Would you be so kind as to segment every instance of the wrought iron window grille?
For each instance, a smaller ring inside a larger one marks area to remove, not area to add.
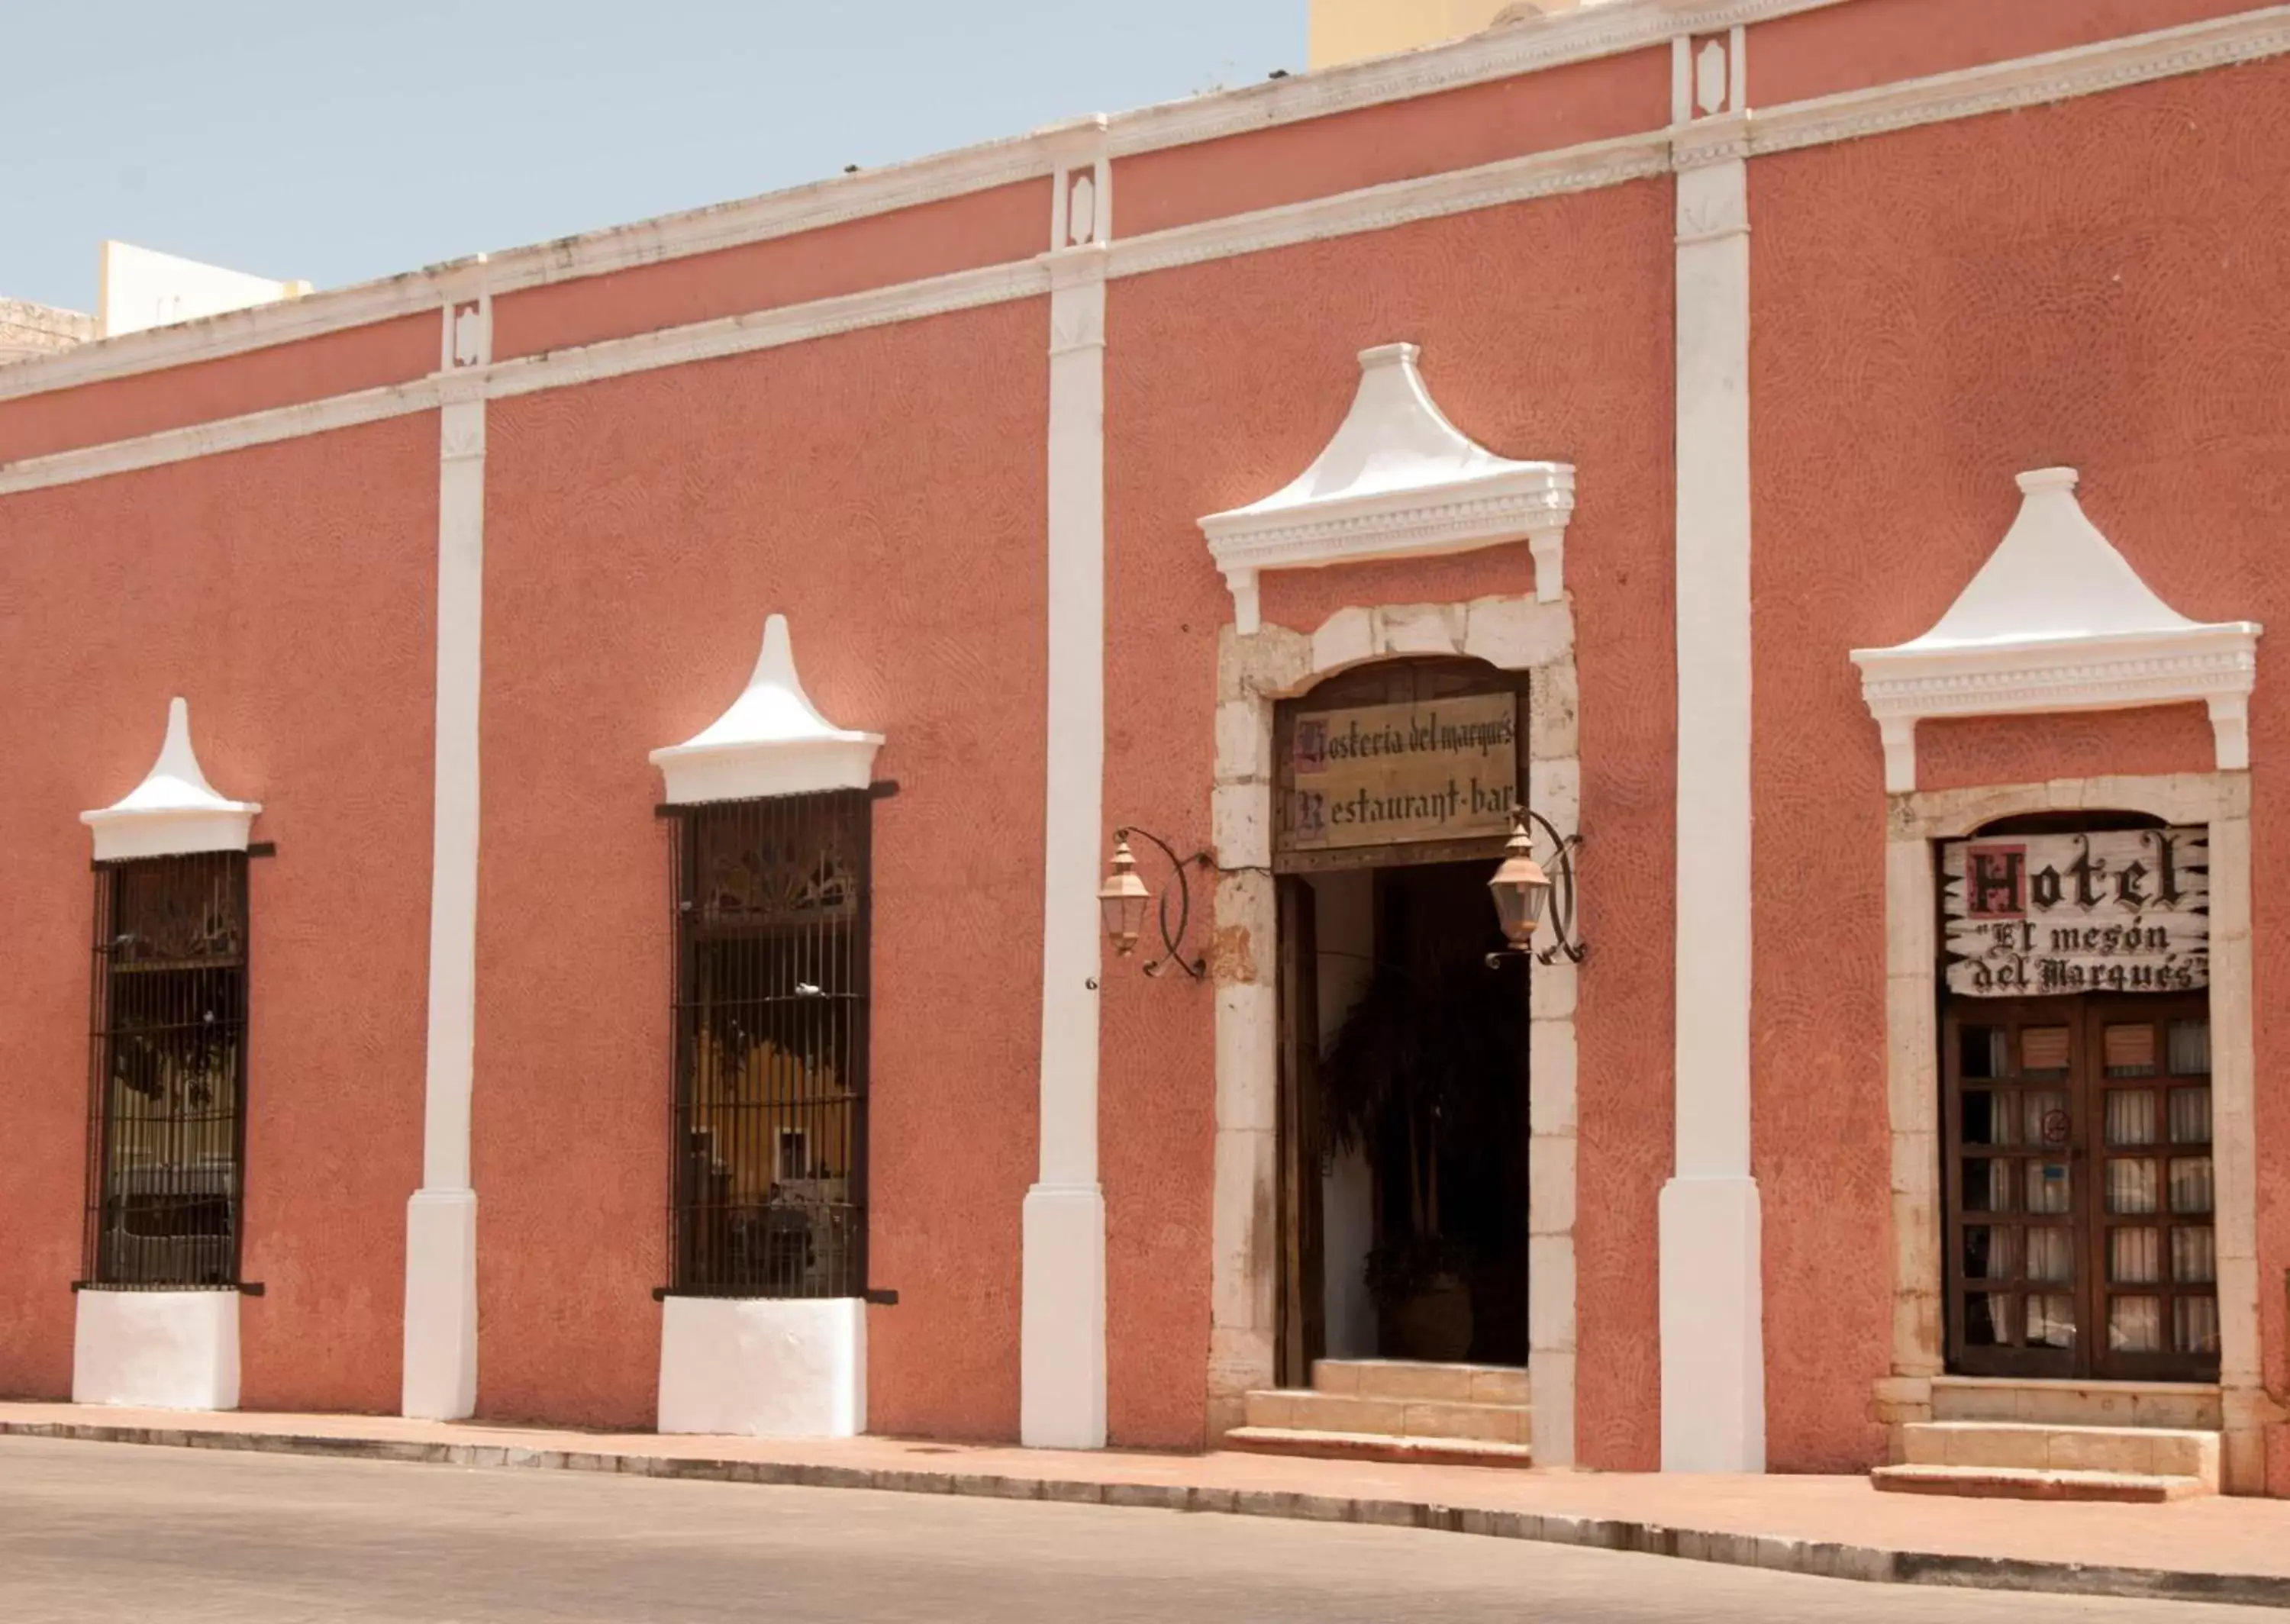
[[[775,1298],[885,1297],[867,1291],[867,1124],[869,1031],[872,791],[853,789],[662,808],[674,831],[672,924],[675,933],[673,1170],[669,1228],[670,1284],[654,1295]]]
[[[97,867],[92,948],[90,1110],[82,1289],[239,1289],[244,1186],[248,948],[246,853],[222,852],[108,862]]]

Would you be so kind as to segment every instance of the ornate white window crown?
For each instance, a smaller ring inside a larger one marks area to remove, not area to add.
[[[1234,596],[1237,630],[1245,636],[1259,630],[1258,578],[1261,571],[1457,553],[1525,538],[1533,556],[1537,599],[1554,602],[1562,595],[1562,541],[1574,503],[1574,468],[1565,462],[1512,460],[1490,452],[1453,427],[1430,398],[1417,369],[1418,346],[1399,342],[1360,351],[1361,380],[1349,414],[1320,456],[1292,483],[1255,503],[1199,519],[1213,558]]]
[[[2217,768],[2234,771],[2248,767],[2246,715],[2262,626],[2250,620],[2198,624],[2164,604],[2086,516],[2076,497],[2077,470],[2055,467],[2021,474],[2022,509],[1998,548],[1937,623],[1923,636],[1897,646],[1852,652],[1885,746],[1887,792],[1901,793],[1916,788],[1914,724],[1924,717],[2123,708],[2205,700],[2213,724]]]
[[[107,808],[83,812],[80,820],[92,829],[95,860],[100,861],[247,849],[252,819],[262,810],[259,804],[232,801],[218,793],[206,779],[193,749],[188,729],[187,700],[177,696],[170,700],[166,729],[160,754],[142,781],[128,795]]]
[[[808,700],[797,676],[786,617],[774,613],[767,619],[761,652],[747,687],[719,718],[685,743],[652,751],[649,758],[663,772],[667,804],[681,804],[869,787],[882,734],[840,729],[827,720]]]

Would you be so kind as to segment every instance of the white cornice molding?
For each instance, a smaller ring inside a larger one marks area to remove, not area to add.
[[[0,495],[71,483],[266,444],[434,409],[439,403],[439,384],[434,378],[162,431],[151,435],[0,464]]]
[[[486,255],[476,255],[377,281],[306,295],[300,299],[90,343],[52,356],[33,358],[0,371],[0,399],[76,386],[160,368],[193,364],[437,308],[479,267],[486,291],[495,295],[794,235],[1051,174],[1050,149],[1064,130],[1058,128],[857,175],[839,176],[788,190]]]
[[[775,613],[768,618],[758,660],[745,690],[719,718],[684,744],[652,751],[648,759],[662,772],[668,804],[684,804],[868,788],[883,735],[837,728],[808,700],[797,673],[786,618]]]
[[[252,819],[262,810],[259,804],[234,801],[219,794],[204,775],[190,740],[186,700],[172,698],[161,752],[141,782],[128,795],[107,808],[83,812],[80,820],[92,830],[95,860],[106,861],[247,849]]]
[[[1862,670],[1864,699],[1881,730],[1888,793],[1906,793],[1916,788],[1915,724],[1923,718],[2126,708],[2202,701],[2209,708],[2218,770],[2247,768],[2246,709],[2255,676],[2255,644],[2263,628],[2253,621],[2196,623],[2165,605],[2086,516],[2074,494],[2075,470],[2049,468],[2019,476],[2023,505],[2003,540],[1942,619],[1924,636],[1892,648],[1853,650],[1851,658]]]
[[[1431,400],[1416,367],[1418,347],[1400,342],[1360,351],[1361,377],[1352,404],[1331,441],[1305,471],[1277,492],[1248,506],[1203,517],[1198,522],[1235,601],[1236,630],[1245,636],[1259,630],[1258,580],[1261,572],[1462,552],[1524,538],[1530,542],[1539,602],[1561,599],[1563,538],[1574,504],[1574,468],[1562,462],[1514,460],[1492,453],[1454,428]]]
[[[1672,0],[1622,0],[1617,4],[1490,30],[1442,45],[1108,116],[1096,115],[1005,140],[741,200],[496,252],[489,257],[488,284],[496,294],[752,244],[1051,175],[1079,131],[1108,142],[1112,156],[1124,156],[1326,116],[1660,44],[1677,33],[1699,33],[1840,4],[1843,0],[1720,0],[1683,6]],[[488,256],[475,256],[276,304],[79,346],[57,356],[30,358],[0,372],[0,400],[212,359],[432,309],[444,300],[439,284]]]
[[[1670,132],[1657,132],[1485,166],[1152,235],[1115,273],[1129,274],[1661,173],[1624,151],[1675,133],[1680,166],[1791,148],[2054,100],[2290,52],[2290,4],[1798,104]],[[1111,152],[1125,156],[1353,110],[1822,8],[1843,0],[1734,0],[1699,5],[1630,0],[1494,29],[1451,44],[1114,116],[1101,123]],[[1050,175],[1079,125],[1069,125],[876,171],[492,255],[486,279],[495,294],[733,247]],[[0,370],[0,400],[213,359],[436,308],[450,284],[484,255],[300,299],[80,346]]]
[[[2274,7],[1930,76],[1748,112],[1747,117],[1716,120],[1677,131],[1677,162],[1681,168],[1736,157],[1762,156],[2046,104],[2290,53],[2290,4]]]
[[[2243,14],[1946,75],[1510,159],[1111,242],[1106,275],[1124,276],[1341,236],[1547,196],[1616,185],[1710,163],[2096,93],[2142,82],[2290,53],[2290,4]],[[554,351],[484,369],[488,393],[519,394],[1046,292],[1050,272],[1036,259]],[[404,277],[95,343],[0,369],[0,398],[250,349],[395,315],[432,310],[476,276],[492,292],[537,274],[518,257],[556,251],[570,255],[547,279],[589,274],[578,252],[562,245],[456,263]],[[434,380],[420,380],[0,466],[0,494],[342,427],[435,405]],[[705,219],[741,242],[775,234],[768,204],[829,195],[840,181],[568,243],[620,241],[630,264],[676,253],[674,220]],[[1836,1],[1740,4],[1663,11],[1674,30],[1707,28]],[[1063,126],[979,152],[1038,151],[1044,175],[1084,126]],[[1362,68],[1493,48],[1479,38]],[[927,164],[896,172],[918,188]],[[906,196],[885,181],[877,200]]]

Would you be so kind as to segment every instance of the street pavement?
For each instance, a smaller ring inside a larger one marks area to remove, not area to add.
[[[1424,1620],[1730,1620],[2050,1624],[2143,1620],[2211,1624],[2280,1617],[2270,1612],[2179,1604],[1859,1584],[1685,1561],[1404,1529],[1021,1501],[674,1481],[574,1472],[515,1471],[0,1437],[0,1619],[9,1624],[320,1620],[485,1624],[768,1620],[773,1624],[892,1624],[907,1620],[1277,1621]]]

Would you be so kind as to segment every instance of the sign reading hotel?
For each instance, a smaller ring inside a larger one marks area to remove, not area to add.
[[[1978,839],[1943,843],[1942,886],[1949,988],[1955,993],[1990,996],[2189,990],[2207,986],[2208,909],[2207,831],[2201,827]]]
[[[1294,716],[1282,834],[1290,850],[1316,850],[1505,836],[1517,794],[1517,724],[1516,692],[1303,712]]]

